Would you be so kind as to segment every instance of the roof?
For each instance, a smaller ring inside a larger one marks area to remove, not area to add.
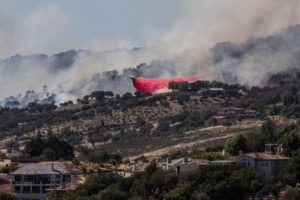
[[[184,158],[181,158],[177,159],[171,160],[171,163],[168,165],[174,165],[184,163]]]
[[[11,173],[11,174],[16,175],[34,175],[51,174],[69,174],[70,172],[63,168],[63,167],[56,163],[42,163],[44,164],[39,163],[35,163],[33,164],[26,164],[21,167],[17,170]]]
[[[132,164],[128,166],[128,168],[130,171],[137,172],[141,172],[145,171],[146,167],[148,167],[150,163],[147,163],[140,161],[137,162]]]
[[[276,154],[264,153],[249,153],[245,154],[242,154],[248,156],[255,159],[266,160],[286,160],[290,159],[290,158]]]
[[[204,159],[194,159],[188,162],[190,164],[195,163],[199,165],[210,165],[211,163],[211,161]]]
[[[224,89],[222,88],[209,88],[210,91],[224,91]]]
[[[218,163],[225,163],[223,164],[230,163],[235,163],[235,160],[215,160],[210,162],[215,164]]]
[[[186,161],[185,163],[185,158],[180,158],[178,159],[170,161],[172,162],[168,164],[172,166],[173,166],[185,164],[186,165],[190,164],[205,165],[209,165],[210,163],[210,161],[209,160],[201,159],[190,159],[186,160]]]

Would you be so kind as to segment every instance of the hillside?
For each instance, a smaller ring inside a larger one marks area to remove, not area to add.
[[[111,92],[96,91],[75,102],[65,102],[59,107],[52,105],[40,105],[33,102],[23,109],[13,109],[1,108],[0,120],[1,140],[0,144],[2,149],[13,146],[22,147],[31,138],[39,134],[44,138],[54,134],[65,140],[77,149],[83,146],[94,149],[103,148],[111,152],[117,153],[123,156],[135,156],[145,153],[151,155],[164,154],[179,148],[191,149],[196,148],[205,148],[211,146],[223,146],[226,139],[237,133],[254,133],[261,124],[264,117],[271,116],[281,116],[280,119],[294,120],[300,117],[299,77],[294,74],[287,80],[288,72],[271,77],[269,84],[263,88],[255,87],[249,88],[238,85],[230,85],[219,82],[198,81],[193,83],[173,85],[172,92],[153,95],[137,93],[133,96],[130,92],[123,95],[115,95]]]

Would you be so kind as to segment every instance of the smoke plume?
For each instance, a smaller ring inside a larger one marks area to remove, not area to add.
[[[300,68],[300,26],[296,26],[300,23],[300,2],[296,0],[253,0],[249,1],[233,0],[187,0],[184,4],[182,13],[175,21],[171,29],[158,37],[153,38],[150,30],[142,48],[125,48],[106,51],[73,50],[65,51],[69,49],[90,48],[80,42],[80,37],[72,27],[71,20],[60,8],[54,5],[48,5],[39,8],[27,17],[22,24],[16,21],[6,12],[0,10],[0,42],[0,56],[13,55],[17,53],[25,54],[29,56],[16,55],[0,61],[0,97],[3,105],[18,101],[22,107],[31,101],[43,102],[54,101],[58,103],[79,98],[96,90],[110,90],[119,94],[135,91],[128,75],[137,75],[149,77],[155,77],[185,75],[202,72],[209,69],[214,69],[217,73],[217,79],[230,83],[239,83],[249,85],[263,85],[271,74],[292,68]],[[53,52],[66,51],[65,52],[51,55]],[[47,93],[43,89],[43,85],[47,85]],[[45,47],[48,51],[44,51]]]

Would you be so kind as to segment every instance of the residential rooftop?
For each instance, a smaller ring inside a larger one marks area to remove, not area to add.
[[[290,158],[276,154],[264,153],[246,153],[248,154],[243,154],[252,158],[263,160],[289,160]]]
[[[30,164],[26,164],[21,167],[17,170],[11,173],[11,174],[16,175],[39,175],[48,174],[46,175],[55,174],[66,174],[70,173],[70,172],[63,168],[60,164],[54,163],[32,163]]]

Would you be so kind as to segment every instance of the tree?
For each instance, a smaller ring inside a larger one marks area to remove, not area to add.
[[[178,89],[181,91],[187,91],[189,87],[189,86],[188,82],[180,82],[178,83],[179,87]]]
[[[44,159],[49,160],[55,160],[56,158],[56,154],[55,156],[56,152],[52,149],[50,148],[47,148],[43,150],[43,154],[42,155]]]
[[[126,193],[114,187],[108,187],[108,188],[102,191],[97,195],[99,199],[104,200],[126,200],[128,199]]]
[[[292,156],[293,152],[298,151],[296,150],[300,148],[300,134],[298,130],[294,129],[292,129],[284,134],[280,140],[282,145],[283,151],[283,153],[287,156]]]
[[[190,183],[182,181],[183,182],[179,182],[176,187],[172,190],[171,190],[164,195],[164,199],[168,200],[181,199],[190,199],[192,192],[192,187]]]
[[[267,118],[265,122],[263,124],[261,128],[261,132],[262,134],[265,138],[266,142],[275,142],[276,140],[275,132],[276,126],[275,124],[271,119]]]
[[[228,140],[226,147],[227,152],[231,154],[232,155],[238,155],[240,151],[247,152],[248,150],[246,138],[242,135],[239,134],[232,138]]]
[[[99,101],[103,100],[105,96],[105,92],[103,91],[95,91],[91,93],[91,96],[95,98],[96,98],[97,101]]]
[[[157,167],[155,161],[153,161],[149,164],[150,165],[146,167],[145,172],[146,174],[150,175],[154,173],[157,169]]]
[[[138,98],[142,97],[142,93],[139,91],[137,91],[133,94]]]
[[[105,91],[105,96],[109,97],[113,97],[114,95],[115,94],[111,91]]]
[[[299,200],[300,198],[300,188],[291,188],[287,190],[282,197],[281,200]]]
[[[296,103],[299,104],[300,104],[300,92],[299,90],[296,94]]]
[[[117,179],[111,174],[107,175],[100,175],[96,174],[98,175],[92,175],[87,177],[86,182],[81,186],[80,191],[87,196],[92,196],[90,195],[96,194],[101,190],[105,189],[108,186],[112,184],[116,183]]]
[[[95,150],[97,151],[93,151],[88,154],[87,157],[90,162],[100,163],[107,162],[109,159],[110,158],[107,152],[108,151],[102,150]]]
[[[66,159],[71,160],[74,156],[74,150],[72,146],[65,141],[52,136],[47,139],[44,140],[39,137],[37,137],[29,141],[25,146],[24,153],[30,156],[31,157],[38,157],[42,155],[43,155],[52,160],[61,159]],[[52,151],[56,152],[54,153],[54,155]],[[54,158],[52,157],[55,156]]]
[[[56,137],[49,137],[45,142],[47,147],[52,149],[56,152],[55,155],[56,156],[55,159],[63,159],[72,160],[74,156],[74,148],[67,142],[63,140],[61,140]]]
[[[39,137],[35,138],[29,141],[25,146],[24,153],[30,155],[28,156],[35,157],[40,156],[43,152],[43,151],[46,146],[44,141]]]
[[[6,193],[0,192],[0,199],[3,200],[16,200],[16,198],[12,195],[8,193]]]
[[[132,98],[133,96],[130,92],[126,92],[122,97],[122,100],[127,100]]]
[[[298,156],[293,158],[289,161],[289,162],[285,167],[281,173],[280,178],[281,181],[285,184],[292,186],[296,186],[297,183],[300,182],[300,156]]]
[[[172,81],[170,83],[169,81],[168,88],[169,89],[174,90],[178,90],[178,84],[176,82]]]
[[[289,91],[284,91],[281,95],[280,97],[282,102],[283,102],[284,105],[291,105],[294,101],[294,95]]]

